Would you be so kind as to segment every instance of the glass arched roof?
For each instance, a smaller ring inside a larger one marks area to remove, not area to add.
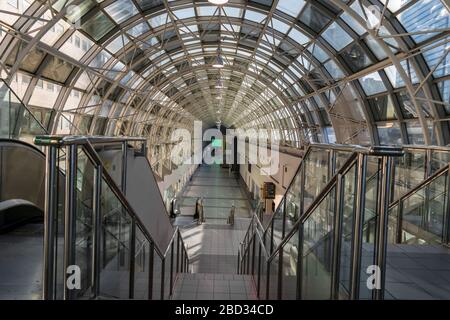
[[[3,77],[44,124],[54,133],[70,133],[149,135],[156,155],[171,146],[170,135],[174,128],[192,129],[194,120],[204,121],[204,126],[213,126],[218,120],[228,127],[245,128],[265,128],[283,144],[298,147],[311,141],[368,144],[450,144],[449,120],[450,110],[450,19],[448,2],[443,0],[230,0],[226,5],[218,7],[206,1],[179,0],[109,0],[59,1],[4,0],[0,6],[0,66]],[[220,69],[213,67],[219,51],[225,67]]]

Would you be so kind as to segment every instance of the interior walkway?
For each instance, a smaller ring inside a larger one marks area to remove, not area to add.
[[[190,274],[186,274],[177,280],[177,285],[173,299],[243,299],[256,299],[254,284],[249,276],[237,275],[237,254],[240,242],[244,237],[250,221],[250,203],[245,191],[239,182],[238,177],[227,169],[222,168],[218,165],[210,166],[202,165],[196,171],[183,193],[180,204],[181,216],[177,218],[175,224],[179,226],[187,246],[190,259]],[[193,219],[196,199],[203,197],[205,222],[199,226]],[[232,205],[236,205],[235,225],[231,226],[226,223]]]

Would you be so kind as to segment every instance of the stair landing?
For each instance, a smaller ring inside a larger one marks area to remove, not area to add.
[[[217,274],[201,273],[190,273],[188,274],[180,274],[175,285],[174,293],[171,300],[257,300],[255,284],[250,275]]]

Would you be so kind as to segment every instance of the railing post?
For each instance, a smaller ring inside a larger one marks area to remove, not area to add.
[[[126,141],[122,143],[122,166],[121,185],[121,189],[124,195],[126,195],[126,191],[127,171],[127,163],[128,145]]]
[[[102,178],[102,173],[103,169],[101,165],[97,165],[94,174],[94,180],[93,211],[94,221],[93,232],[92,259],[92,272],[93,294],[94,299],[99,296],[100,290],[100,256],[101,252],[100,248],[102,227],[101,197]]]
[[[149,263],[149,272],[148,291],[148,299],[151,300],[153,299],[153,287],[154,273],[153,275],[154,267],[154,252],[155,248],[154,243],[153,241],[150,242]]]
[[[55,225],[57,218],[58,205],[57,201],[58,197],[57,190],[57,168],[56,164],[57,160],[57,146],[47,146],[46,177],[45,183],[46,191],[44,219],[44,248],[43,271],[43,300],[53,300],[56,298],[55,293],[55,245],[54,243],[56,230]]]
[[[76,214],[76,186],[77,164],[77,145],[68,145],[66,151],[66,166],[65,211],[64,222],[65,226],[64,233],[64,267],[63,271],[64,275],[64,294],[63,299],[68,300],[74,298],[73,290],[69,290],[67,285],[68,275],[67,270],[68,272],[69,266],[73,265],[75,261],[75,250],[76,226],[75,222]]]
[[[384,293],[386,273],[386,260],[388,236],[389,208],[389,192],[390,190],[389,185],[390,177],[392,170],[393,161],[392,157],[382,157],[382,180],[380,193],[379,218],[378,232],[376,246],[375,265],[379,267],[380,273],[380,289],[374,289],[374,296],[376,300],[384,300]]]
[[[362,239],[363,235],[364,218],[366,187],[367,156],[361,153],[359,153],[357,161],[357,177],[356,206],[354,224],[354,237],[352,246],[353,250],[352,254],[351,275],[351,282],[350,299],[355,300],[359,299],[360,284],[361,264]]]
[[[130,263],[129,284],[129,297],[130,299],[134,299],[134,295],[135,273],[135,263],[136,241],[136,221],[134,217],[131,220],[131,224],[130,245]]]

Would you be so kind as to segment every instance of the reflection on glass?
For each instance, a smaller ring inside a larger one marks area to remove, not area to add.
[[[298,236],[298,231],[293,234],[293,235],[285,245],[284,244],[283,251],[282,278],[282,300],[293,300],[297,299],[297,274],[298,252],[299,239]]]
[[[332,258],[333,239],[334,207],[336,193],[335,186],[316,209],[311,214],[305,222],[303,226],[302,263],[302,299],[315,299],[319,300],[330,299]]]
[[[138,299],[143,300],[148,299],[148,294],[149,285],[148,287],[149,277],[149,263],[150,247],[150,243],[145,237],[143,233],[139,227],[136,227],[135,252],[135,272],[134,295],[134,299]]]
[[[356,192],[356,172],[357,168],[355,164],[343,178],[343,193],[344,197],[343,202],[341,229],[340,234],[341,242],[339,255],[340,259],[339,274],[339,299],[348,299],[350,291],[350,279],[352,255],[352,246],[355,208]]]
[[[395,180],[394,193],[394,199],[397,199],[423,181],[425,174],[425,165],[426,155],[425,151],[417,150],[405,150],[404,156],[400,158],[395,158],[395,175],[394,182]]]
[[[304,161],[305,171],[305,180],[304,205],[303,212],[305,212],[310,205],[328,182],[329,178],[329,151],[321,149],[312,149],[308,156]]]
[[[100,291],[102,295],[119,298],[128,298],[129,294],[129,272],[130,268],[129,264],[130,260],[129,251],[130,243],[131,221],[130,217],[125,210],[117,197],[103,179],[102,184],[101,210],[102,214],[102,235],[101,254],[102,260],[100,282]]]
[[[74,264],[80,267],[81,275],[81,290],[76,292],[78,297],[89,296],[92,283],[91,281],[92,267],[92,248],[93,204],[93,194],[94,168],[92,163],[84,152],[80,150],[78,153],[76,181],[76,210],[75,233],[75,259]]]

